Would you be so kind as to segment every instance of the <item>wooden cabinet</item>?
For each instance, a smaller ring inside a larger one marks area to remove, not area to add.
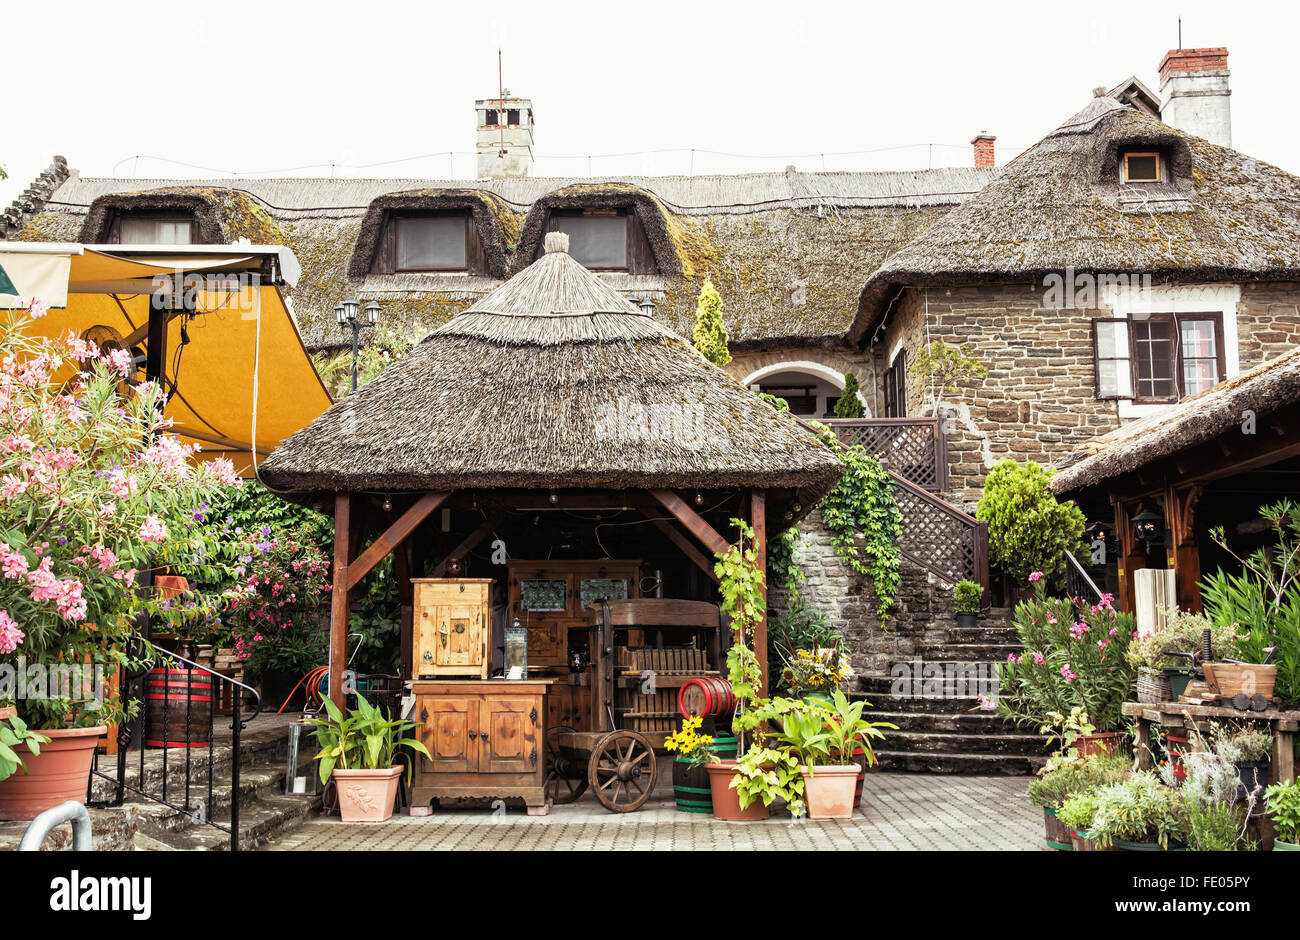
[[[530,814],[542,814],[547,809],[544,792],[548,681],[473,680],[453,682],[414,682],[416,732],[432,757],[417,756],[413,774],[411,801],[413,816],[426,813],[431,799],[478,798],[523,798]]]
[[[584,637],[588,622],[587,606],[605,599],[639,597],[640,562],[633,560],[512,560],[508,564],[509,617],[518,619],[529,629],[528,656],[530,670],[538,666],[548,669],[567,665],[570,630],[582,630]]]
[[[455,676],[471,676],[487,680],[491,661],[492,620],[491,611],[493,581],[489,579],[412,579],[414,608],[412,672],[413,678]]]

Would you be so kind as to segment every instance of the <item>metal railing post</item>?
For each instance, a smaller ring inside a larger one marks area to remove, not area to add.
[[[92,826],[88,811],[85,805],[73,799],[43,812],[34,818],[25,831],[20,842],[18,851],[40,851],[46,836],[57,826],[65,822],[71,822],[73,833],[73,850],[80,852],[90,851],[92,847]]]

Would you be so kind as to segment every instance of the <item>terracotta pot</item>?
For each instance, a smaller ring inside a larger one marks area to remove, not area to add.
[[[6,720],[17,715],[17,710],[16,706],[0,706],[0,720]]]
[[[346,823],[376,823],[385,821],[391,818],[400,776],[403,771],[401,766],[383,769],[335,769],[332,775],[336,784],[338,804],[342,821]]]
[[[1118,754],[1122,736],[1121,732],[1108,731],[1081,736],[1075,740],[1075,744],[1080,758],[1099,757]]]
[[[67,801],[85,802],[94,753],[99,739],[108,731],[104,725],[87,728],[39,730],[39,733],[51,739],[48,743],[40,745],[40,755],[33,755],[25,745],[14,749],[22,759],[27,773],[20,769],[0,783],[0,820],[31,820],[44,811]]]
[[[800,771],[803,778],[808,817],[812,819],[848,819],[853,817],[853,796],[861,768],[856,764],[842,765],[816,765],[812,768],[801,767]]]
[[[761,800],[757,800],[744,810],[740,808],[738,792],[729,785],[735,775],[737,760],[711,763],[706,766],[709,777],[713,814],[716,819],[727,821],[748,821],[766,819],[770,813],[768,807],[764,806]]]

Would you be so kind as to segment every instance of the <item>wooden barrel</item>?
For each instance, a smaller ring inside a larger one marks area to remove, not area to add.
[[[687,680],[680,688],[678,694],[678,707],[682,717],[713,716],[731,715],[736,709],[736,700],[729,681],[720,677],[699,677]]]
[[[199,670],[154,668],[145,679],[147,726],[145,741],[147,746],[176,748],[209,746],[212,717],[213,689],[212,676]]]
[[[711,814],[713,809],[710,786],[707,772],[703,766],[691,767],[688,760],[679,756],[674,759],[673,768],[673,779],[676,808],[683,812],[699,814]],[[723,760],[731,760],[736,758],[737,744],[735,735],[718,735],[713,737],[713,748],[718,757]]]

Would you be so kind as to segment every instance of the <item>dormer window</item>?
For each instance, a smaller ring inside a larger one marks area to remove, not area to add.
[[[587,268],[601,270],[628,270],[629,213],[616,211],[600,211],[592,210],[578,213],[557,213],[553,216],[554,228],[569,235],[571,256]]]
[[[396,272],[443,271],[461,271],[467,269],[469,218],[463,214],[442,214],[422,216],[396,217],[395,224]]]
[[[1128,184],[1154,184],[1166,181],[1162,157],[1158,152],[1125,151],[1121,154],[1122,174],[1123,181]]]
[[[111,244],[160,245],[186,245],[199,243],[197,222],[192,214],[130,212],[121,212],[114,218],[105,241]]]

